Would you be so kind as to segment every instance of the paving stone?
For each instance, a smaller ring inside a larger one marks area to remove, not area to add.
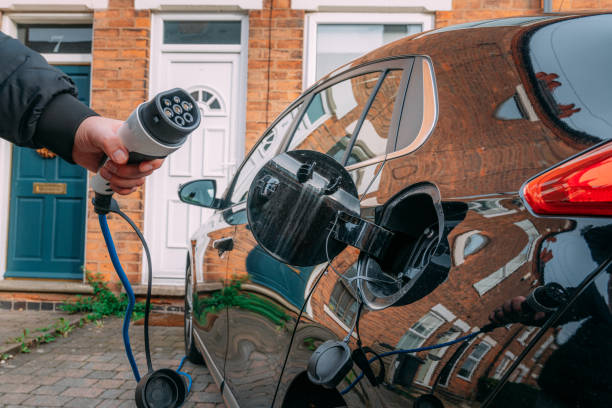
[[[20,383],[22,384],[0,384],[0,392],[9,393],[29,393],[40,386],[36,384]]]
[[[115,378],[117,372],[113,371],[92,371],[91,373],[87,375],[87,378],[98,379],[111,379]]]
[[[39,395],[47,395],[56,396],[60,394],[65,390],[68,388],[65,386],[60,386],[54,385],[52,386],[42,386],[32,391],[32,394]]]
[[[7,393],[2,395],[2,399],[1,400],[3,404],[18,404],[32,396],[28,395],[30,394],[20,393]]]
[[[92,408],[97,407],[102,403],[102,399],[90,398],[74,398],[65,405],[66,407],[85,408]]]
[[[97,408],[116,408],[120,406],[123,402],[124,401],[119,400],[103,399],[103,401],[99,406],[98,404]]]
[[[18,354],[0,369],[0,406],[6,408],[12,405],[46,407],[54,406],[115,408],[122,407],[135,408],[135,389],[137,384],[124,351],[121,333],[122,319],[109,318],[105,320],[102,328],[97,328],[91,323],[76,329],[67,337],[45,345],[28,354]],[[176,369],[183,355],[183,329],[179,327],[163,327],[151,326],[153,362],[156,369],[166,367]],[[193,377],[192,390],[184,406],[193,407],[220,408],[224,407],[221,396],[207,368],[187,362],[182,369]],[[130,328],[132,346],[141,374],[147,369],[142,336],[142,325]]]
[[[107,389],[101,394],[100,394],[99,398],[103,400],[113,400],[118,398],[125,390],[121,389]]]
[[[109,389],[118,388],[122,386],[125,382],[124,380],[108,379],[102,379],[104,380],[100,380],[96,383],[96,387],[100,388]]]
[[[101,394],[105,389],[90,387],[69,387],[61,394],[62,396],[79,397],[90,398],[94,398]]]
[[[91,387],[99,381],[95,379],[79,378],[63,378],[54,384],[58,386],[73,387]]]
[[[33,396],[22,402],[21,404],[25,406],[29,406],[42,407],[40,406],[49,407],[61,407],[65,406],[68,401],[72,400],[72,397],[60,396]]]

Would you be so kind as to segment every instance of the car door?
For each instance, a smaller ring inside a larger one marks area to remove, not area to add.
[[[256,243],[245,219],[245,223],[237,225],[235,247],[230,259],[231,273],[239,277],[239,292],[250,301],[230,309],[230,343],[227,362],[227,385],[235,390],[240,406],[268,406],[272,404],[299,314],[304,307],[309,308],[305,302],[317,279],[325,268],[325,264],[306,267],[297,267],[279,262]],[[394,137],[393,120],[397,121],[398,110],[395,101],[402,98],[412,64],[412,59],[398,59],[381,63],[376,63],[330,79],[314,88],[303,100],[303,106],[291,130],[284,148],[291,150],[314,150],[328,154],[340,163],[345,163],[358,188],[358,193],[362,195],[375,183],[386,154],[389,139]],[[369,212],[376,202],[365,201],[364,211]],[[246,208],[242,203],[237,209]],[[305,366],[300,362],[302,371]]]
[[[212,374],[218,384],[221,384],[225,375],[225,361],[227,345],[228,323],[228,312],[225,297],[227,290],[227,264],[229,258],[227,252],[220,251],[216,248],[219,242],[232,238],[236,228],[225,221],[225,214],[227,210],[218,210],[192,235],[190,261],[187,265],[186,278],[186,302],[192,302],[189,306],[193,328],[194,340],[198,342]],[[190,332],[186,331],[186,336],[190,336]],[[186,330],[189,324],[186,320]]]

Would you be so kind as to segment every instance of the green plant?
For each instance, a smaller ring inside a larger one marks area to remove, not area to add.
[[[53,326],[57,334],[61,334],[63,337],[67,337],[69,333],[73,330],[74,327],[69,321],[62,317],[60,317]]]
[[[121,316],[125,313],[128,303],[127,295],[124,292],[117,296],[110,290],[100,274],[96,274],[86,273],[87,279],[90,286],[92,286],[94,295],[85,297],[78,295],[76,301],[72,302],[66,301],[60,307],[65,311],[70,313],[85,312],[89,313],[87,317],[90,320],[99,320],[106,316]],[[144,316],[145,302],[136,302],[132,316],[133,319],[138,319]]]
[[[23,353],[28,353],[32,350],[29,349],[27,342],[28,343],[27,339],[29,335],[29,330],[27,329],[23,329],[23,331],[21,335],[15,338],[14,339],[13,341],[17,343],[21,343],[20,346],[20,352]]]

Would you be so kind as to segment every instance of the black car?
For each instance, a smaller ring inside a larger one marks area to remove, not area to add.
[[[215,191],[214,180],[198,180],[180,187],[181,200],[217,210],[192,238],[186,274],[185,348],[192,362],[206,361],[229,406],[254,407],[411,406],[612,407],[612,331],[610,263],[612,252],[612,118],[612,14],[550,15],[470,23],[414,35],[382,47],[333,72],[308,89],[277,118],[250,152],[224,194]]]

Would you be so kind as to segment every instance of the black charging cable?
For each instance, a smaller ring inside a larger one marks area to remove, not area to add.
[[[145,239],[142,233],[138,227],[128,215],[121,211],[117,202],[113,197],[110,201],[95,200],[98,196],[91,201],[95,209],[99,216],[99,221],[109,253],[111,260],[128,296],[128,306],[124,320],[123,333],[125,349],[137,383],[141,380],[133,355],[130,344],[128,328],[135,301],[135,297],[128,279],[120,264],[106,218],[107,213],[113,213],[118,215],[129,224],[138,237],[144,249],[147,262],[148,275],[146,301],[145,302],[144,335],[145,353],[148,375],[155,373],[152,363],[150,349],[149,326],[149,321],[151,301],[152,281],[152,262],[149,248]],[[181,370],[185,360],[184,356],[176,372],[188,379],[187,395],[190,391],[192,382],[191,376]],[[169,369],[162,369],[160,372],[167,377]],[[184,394],[183,400],[187,397]]]

